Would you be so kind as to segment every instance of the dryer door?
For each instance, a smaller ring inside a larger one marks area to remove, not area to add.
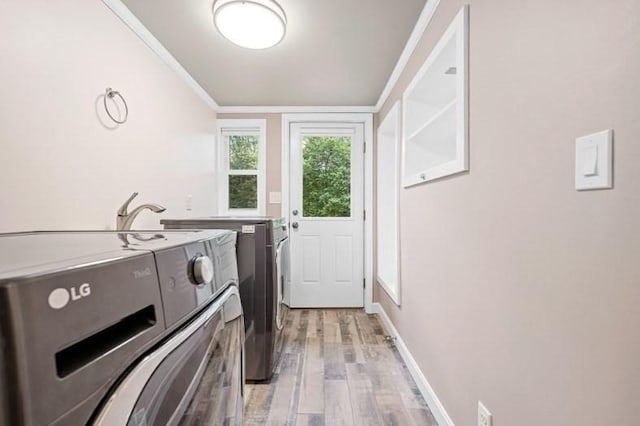
[[[145,425],[209,424],[222,424],[241,425],[243,421],[243,385],[244,381],[243,354],[244,328],[239,295],[236,286],[232,286],[206,309],[145,357],[121,380],[94,419],[94,424],[103,426],[118,425],[140,426]]]
[[[276,285],[277,291],[276,318],[276,323],[278,330],[282,329],[288,308],[289,284],[289,238],[285,238],[277,245],[276,256],[276,269],[277,281]]]

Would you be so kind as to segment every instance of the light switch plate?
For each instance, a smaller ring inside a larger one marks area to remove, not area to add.
[[[280,204],[281,202],[281,192],[269,192],[269,203],[272,204]]]
[[[576,138],[575,180],[575,186],[577,190],[588,190],[613,188],[612,178],[613,158],[612,146],[613,142],[613,131],[609,129],[604,131]]]

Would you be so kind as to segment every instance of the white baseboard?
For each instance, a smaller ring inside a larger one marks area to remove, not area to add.
[[[395,345],[398,350],[417,386],[435,418],[440,426],[454,426],[453,422],[430,385],[393,324],[380,303],[374,303],[372,313],[379,315],[383,326],[389,335],[396,338]]]

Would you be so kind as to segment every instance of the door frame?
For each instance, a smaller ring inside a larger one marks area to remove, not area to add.
[[[281,210],[288,223],[290,219],[290,166],[290,131],[292,123],[341,123],[362,123],[364,127],[364,143],[365,147],[364,160],[364,207],[366,214],[364,225],[364,308],[367,313],[374,313],[373,300],[373,191],[373,114],[369,113],[290,113],[282,115],[281,121],[282,127],[281,154]]]

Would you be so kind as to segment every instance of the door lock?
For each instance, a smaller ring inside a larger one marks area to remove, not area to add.
[[[299,210],[293,210],[292,213],[294,216],[297,216],[299,212],[297,211]]]

